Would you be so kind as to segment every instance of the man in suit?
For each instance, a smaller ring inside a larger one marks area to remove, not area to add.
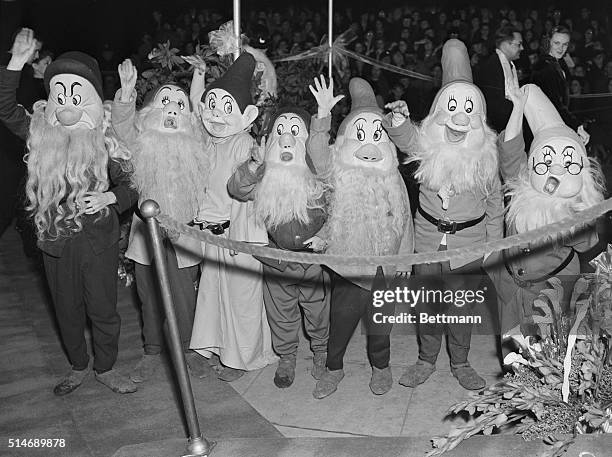
[[[498,133],[505,129],[508,120],[512,111],[512,103],[505,98],[505,79],[516,71],[513,62],[519,58],[523,45],[522,37],[520,31],[512,26],[504,26],[497,31],[495,39],[496,51],[478,70],[475,74],[475,83],[481,90],[485,97],[487,108],[487,123]]]

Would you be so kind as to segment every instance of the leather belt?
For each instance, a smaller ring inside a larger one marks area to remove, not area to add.
[[[567,267],[572,260],[576,252],[572,249],[569,254],[565,259],[559,266],[549,273],[540,277],[530,280],[524,280],[514,274],[508,262],[506,250],[502,251],[504,262],[505,267],[507,271],[513,279],[518,286],[525,288],[530,287],[537,283],[543,282],[553,277]]]
[[[453,234],[461,230],[474,226],[478,224],[484,220],[486,214],[484,214],[479,218],[468,221],[462,222],[450,221],[436,218],[431,215],[422,209],[420,205],[418,207],[418,211],[427,221],[436,226],[439,232],[449,234]]]

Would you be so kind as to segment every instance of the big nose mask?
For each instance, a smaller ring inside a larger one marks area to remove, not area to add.
[[[58,109],[56,112],[56,116],[59,122],[65,127],[69,127],[74,125],[82,118],[83,113],[79,108],[65,107],[67,108]]]
[[[290,150],[296,145],[296,141],[292,134],[285,133],[280,136],[279,141],[279,145],[281,149],[280,159],[284,162],[289,162],[293,160],[294,154]]]
[[[179,125],[178,124],[178,116],[180,112],[180,108],[177,102],[171,102],[166,104],[163,110],[163,124],[164,128],[171,129],[177,129]]]
[[[378,162],[382,161],[383,157],[381,151],[376,147],[370,144],[366,144],[355,151],[354,155],[356,158],[365,162]]]

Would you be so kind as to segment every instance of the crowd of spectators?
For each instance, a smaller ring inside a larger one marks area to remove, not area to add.
[[[552,7],[522,10],[505,7],[498,8],[469,6],[458,8],[420,8],[407,6],[385,9],[337,8],[333,18],[334,37],[351,28],[355,38],[348,46],[351,50],[371,58],[432,77],[433,81],[425,82],[386,71],[357,60],[350,60],[349,74],[367,79],[384,101],[404,99],[423,117],[441,82],[440,56],[442,45],[447,39],[454,37],[463,41],[469,49],[474,74],[478,72],[479,67],[495,50],[495,33],[499,28],[510,25],[522,32],[523,48],[520,57],[515,63],[521,83],[529,82],[533,71],[539,64],[544,54],[544,41],[547,33],[556,26],[563,25],[571,31],[571,42],[565,59],[570,72],[567,78],[572,95],[612,92],[612,60],[608,54],[612,48],[612,35],[608,33],[608,17],[584,7],[571,12]],[[327,12],[322,8],[289,6],[279,9],[258,9],[253,5],[244,5],[242,28],[253,44],[262,43],[271,59],[293,55],[319,45],[327,35]],[[169,41],[184,54],[192,54],[197,44],[207,43],[209,33],[231,18],[227,14],[210,9],[192,9],[175,14],[163,14],[159,11],[152,12],[152,28],[142,36],[141,43],[132,58],[140,68],[146,67],[148,54],[157,44]],[[103,69],[113,70],[118,60],[111,49],[105,49],[101,59]],[[582,108],[581,102],[576,101],[575,106]]]

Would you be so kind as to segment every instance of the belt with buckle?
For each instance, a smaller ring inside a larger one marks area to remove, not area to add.
[[[436,225],[439,232],[447,234],[453,234],[459,231],[476,225],[483,221],[485,217],[485,213],[479,218],[464,222],[450,221],[436,218],[424,211],[419,204],[418,208],[418,212],[429,222],[434,225]]]
[[[226,229],[228,229],[230,225],[230,220],[219,223],[215,223],[199,222],[191,221],[188,225],[194,226],[198,226],[202,230],[209,230],[212,234],[216,235],[220,235],[224,234]]]

